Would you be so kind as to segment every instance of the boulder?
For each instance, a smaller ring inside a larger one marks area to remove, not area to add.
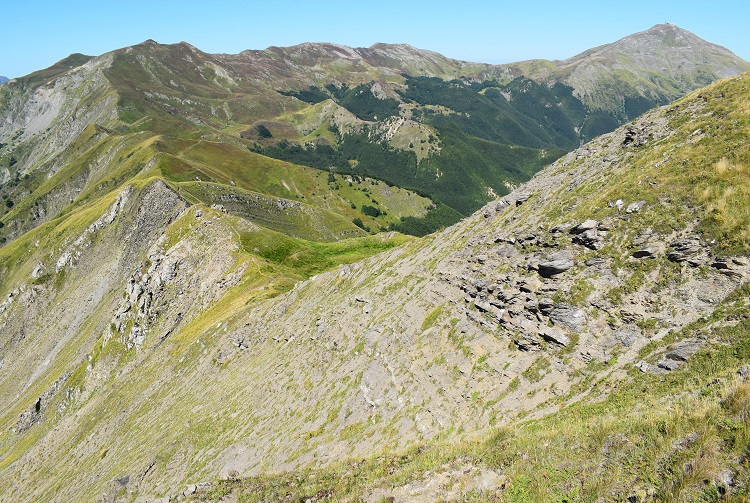
[[[672,247],[672,251],[668,255],[668,260],[675,262],[683,262],[688,261],[697,255],[702,253],[704,249],[698,238],[687,238],[674,241],[669,245]]]
[[[623,207],[624,207],[624,203],[622,199],[617,199],[616,201],[612,201],[608,202],[608,206],[616,208],[618,212],[622,211]]]
[[[581,234],[587,231],[596,230],[598,225],[598,221],[591,219],[589,219],[571,228],[569,232],[576,235]]]
[[[567,250],[563,250],[548,256],[546,260],[539,262],[537,266],[539,274],[544,277],[549,277],[563,272],[573,267],[574,263],[573,254]]]
[[[494,207],[496,212],[500,212],[506,208],[510,207],[510,203],[507,199],[507,196],[497,201],[497,202]]]
[[[737,260],[732,258],[724,257],[720,258],[716,258],[710,267],[717,269],[721,273],[735,279],[741,279],[743,275],[741,260]]]
[[[539,310],[538,306],[538,302],[535,297],[530,299],[528,299],[524,305],[524,307],[528,312],[533,313],[537,313]]]
[[[603,244],[601,236],[598,233],[596,229],[590,229],[576,235],[572,239],[573,242],[594,250],[600,250]]]
[[[516,196],[516,198],[515,202],[516,206],[519,206],[527,201],[528,201],[531,196],[530,194],[526,193],[521,193]]]
[[[629,126],[626,130],[624,139],[621,144],[624,147],[639,147],[647,143],[652,135],[646,127]]]
[[[641,209],[645,206],[646,202],[642,200],[629,204],[626,208],[626,210],[625,210],[627,214],[637,213],[641,211]]]
[[[487,299],[478,298],[474,300],[474,304],[476,308],[483,312],[485,312],[499,316],[501,314],[498,307],[495,306],[491,303],[486,300]]]
[[[517,284],[521,292],[535,293],[542,287],[543,283],[536,277],[527,277],[519,280]]]
[[[508,286],[498,290],[496,294],[497,298],[503,300],[507,302],[511,301],[520,295],[520,290]]]
[[[631,325],[620,327],[614,334],[614,338],[624,346],[629,348],[637,339],[641,337],[641,331],[637,326]]]
[[[655,258],[657,254],[653,248],[649,247],[644,247],[633,252],[632,255],[633,257],[638,259],[645,258]]]
[[[44,265],[40,263],[37,263],[33,270],[31,274],[32,279],[37,279],[43,275],[44,271]]]
[[[700,341],[693,339],[692,339],[679,342],[672,347],[657,364],[659,368],[669,371],[676,369],[683,364],[698,351],[701,347]]]
[[[568,345],[572,340],[560,330],[556,328],[543,326],[540,331],[540,334],[544,340],[560,345],[564,347]]]
[[[669,351],[665,354],[665,358],[668,359],[681,362],[685,362],[701,348],[700,342],[696,340],[686,340],[675,345],[674,348]]]
[[[509,244],[503,244],[496,247],[494,251],[497,258],[504,259],[512,259],[520,257],[520,253],[513,245]]]
[[[644,373],[658,374],[666,370],[657,366],[642,360],[639,361],[634,364],[638,368]]]
[[[526,263],[526,268],[529,270],[535,271],[539,271],[539,264],[541,261],[539,257],[535,256],[530,258],[529,258]]]
[[[538,310],[543,314],[549,316],[554,309],[555,304],[553,300],[547,297],[538,300]]]
[[[537,334],[533,333],[521,333],[513,336],[513,341],[519,350],[524,351],[537,351],[541,349],[541,340]]]
[[[658,362],[657,366],[662,369],[669,371],[670,371],[674,370],[680,366],[683,362],[667,359]]]
[[[581,332],[586,321],[585,313],[583,310],[567,304],[560,304],[555,306],[550,315],[550,318],[554,324],[562,326],[575,333]]]
[[[560,224],[555,226],[554,226],[548,231],[552,234],[557,234],[567,232],[569,231],[569,225],[567,224]]]

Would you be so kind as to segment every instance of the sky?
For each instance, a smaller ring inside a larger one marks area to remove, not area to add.
[[[317,2],[297,0],[216,0],[212,1],[172,0],[81,1],[14,0],[3,3],[0,35],[0,76],[18,77],[49,66],[73,52],[96,55],[152,39],[160,43],[188,42],[207,53],[237,53],[246,49],[263,49],[269,46],[289,46],[304,42],[331,42],[357,47],[368,47],[377,42],[410,44],[418,48],[432,50],[454,59],[497,64],[537,58],[565,59],[590,48],[609,43],[664,22],[675,24],[710,42],[725,46],[746,60],[750,60],[750,37],[748,30],[750,3],[745,0],[720,0],[709,3],[690,0],[630,0],[626,2],[538,0],[393,1],[328,0]]]

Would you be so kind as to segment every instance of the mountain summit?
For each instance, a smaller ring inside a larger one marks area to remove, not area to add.
[[[645,107],[666,103],[693,89],[704,86],[719,78],[725,78],[750,69],[750,65],[727,49],[703,40],[692,33],[672,24],[659,24],[648,30],[631,35],[612,43],[589,50],[559,63],[556,76],[572,86],[584,102],[596,109],[616,109],[619,101],[620,111],[629,112],[629,104],[638,114]],[[622,104],[622,98],[616,94],[624,92],[631,103]],[[640,99],[641,103],[634,103]]]
[[[613,43],[595,48],[563,61],[563,65],[575,64],[583,59],[632,58],[636,66],[653,71],[672,71],[671,75],[677,75],[680,71],[684,73],[709,62],[720,77],[727,77],[736,74],[738,67],[746,67],[738,57],[728,49],[706,41],[692,33],[673,24],[666,23],[656,25],[650,29],[627,36]]]

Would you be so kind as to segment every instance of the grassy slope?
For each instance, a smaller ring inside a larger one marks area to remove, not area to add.
[[[159,143],[158,148],[172,156],[159,166],[165,179],[182,184],[198,180],[222,184],[221,191],[231,192],[237,189],[300,202],[303,206],[316,214],[314,224],[322,229],[321,234],[328,239],[336,235],[355,235],[361,232],[351,221],[356,218],[360,219],[375,231],[396,223],[403,217],[421,216],[430,202],[427,198],[397,187],[389,187],[384,183],[373,180],[352,180],[339,175],[330,175],[323,171],[264,157],[240,147],[224,143],[199,141],[178,141],[166,139]],[[304,217],[303,221],[270,227],[279,230],[288,230],[294,235],[304,236],[292,227],[302,226],[311,229],[307,220],[311,217]],[[194,184],[188,191],[205,203],[220,202]],[[256,220],[263,225],[268,225],[277,218],[272,209],[266,215],[256,212]],[[376,217],[366,215],[362,210],[365,205],[378,208],[381,214]],[[314,238],[315,234],[307,234],[307,238]]]
[[[750,361],[750,322],[747,299],[750,291],[747,287],[728,300],[710,319],[695,324],[675,338],[682,338],[709,329],[718,343],[698,355],[685,367],[664,377],[633,372],[627,381],[604,380],[595,383],[591,403],[575,404],[545,418],[502,428],[482,439],[454,444],[436,442],[405,452],[343,463],[326,470],[314,470],[219,482],[217,486],[194,497],[195,501],[217,501],[231,493],[242,503],[312,497],[324,501],[356,501],[376,488],[390,488],[429,479],[426,474],[474,465],[503,472],[505,481],[503,489],[465,494],[462,500],[523,502],[542,501],[625,501],[635,496],[640,501],[746,501],[750,494],[750,465],[747,458],[750,447],[750,383],[735,372]],[[724,323],[727,317],[739,317],[739,324]]]
[[[148,411],[134,411],[125,424],[119,410],[127,403],[138,403],[146,396],[179,396],[185,393],[168,393],[169,386],[176,385],[162,379],[163,365],[170,365],[177,375],[193,372],[189,366],[181,370],[186,356],[190,361],[200,340],[216,332],[216,319],[230,320],[250,304],[288,291],[299,281],[326,270],[356,261],[406,242],[409,238],[398,235],[371,236],[329,243],[310,242],[248,224],[243,220],[197,205],[166,229],[167,247],[192,242],[195,247],[215,246],[220,250],[230,250],[232,269],[242,271],[237,285],[223,296],[221,303],[193,313],[184,327],[170,341],[167,351],[159,351],[159,343],[140,356],[113,341],[100,337],[96,330],[112,311],[108,303],[117,300],[117,289],[92,317],[92,323],[82,327],[76,339],[70,342],[41,378],[4,412],[2,422],[0,470],[22,461],[24,452],[35,444],[43,445],[49,430],[37,426],[20,438],[11,432],[20,414],[66,370],[74,372],[65,384],[70,390],[88,390],[79,410],[90,419],[63,427],[73,416],[51,413],[55,406],[68,407],[66,396],[57,396],[50,409],[49,420],[66,430],[62,448],[76,456],[79,461],[74,465],[41,465],[52,481],[56,476],[63,480],[84,467],[92,474],[105,470],[111,478],[119,475],[118,456],[130,460],[134,447],[118,434],[114,438],[108,435],[124,428],[142,439],[149,438],[142,446],[163,445],[163,435],[143,421],[134,419],[143,414],[152,418],[150,405]],[[37,261],[46,259],[39,250],[60,250],[102,213],[114,199],[114,193],[40,227],[0,250],[0,264],[8,285],[25,279]],[[42,285],[42,292],[51,291],[56,298],[68,298],[77,287],[76,277],[54,272]],[[182,442],[187,438],[194,446],[209,442],[222,430],[202,430],[200,413],[195,417],[196,425],[184,431],[176,424],[172,428]],[[132,376],[128,379],[100,382],[91,367],[106,373],[114,367]],[[100,431],[101,448],[91,450],[87,439],[92,431]],[[55,486],[40,486],[37,497],[45,499],[56,492]],[[109,240],[101,237],[92,250],[84,252],[84,258],[95,250],[106,250]],[[194,397],[182,396],[181,406],[189,407]],[[197,461],[189,467],[190,473],[200,471],[202,465]],[[204,230],[199,221],[219,227],[213,231]],[[149,367],[152,371],[134,373],[133,363],[142,370]],[[137,191],[152,181],[144,181],[136,186]],[[205,213],[200,221],[196,215],[199,208]],[[40,248],[29,245],[35,240],[40,240]],[[206,404],[206,396],[199,403]]]
[[[509,424],[482,440],[450,444],[437,441],[407,452],[348,462],[325,470],[302,471],[222,482],[196,497],[216,501],[230,492],[240,501],[261,501],[269,499],[357,500],[378,487],[389,488],[429,481],[429,473],[473,465],[502,471],[505,482],[498,490],[465,494],[467,501],[645,501],[746,501],[750,496],[750,385],[746,371],[750,356],[750,287],[746,284],[718,306],[713,313],[641,350],[641,357],[655,363],[660,345],[699,335],[711,342],[682,368],[667,374],[651,375],[632,368],[627,375],[603,372],[601,378],[582,382],[590,392],[587,399],[540,419]],[[747,114],[750,92],[750,73],[712,86],[678,102],[663,112],[676,132],[669,139],[632,152],[616,172],[570,192],[564,188],[548,197],[560,197],[559,206],[574,209],[564,214],[549,213],[545,219],[550,224],[605,217],[612,213],[606,202],[625,196],[630,200],[644,198],[653,209],[642,214],[631,230],[633,235],[643,227],[680,228],[695,217],[706,241],[716,240],[715,253],[749,255],[747,209],[750,205],[750,152],[744,142],[750,132]],[[559,169],[576,170],[577,162]],[[611,184],[610,176],[617,176],[618,184]]]
[[[617,210],[607,204],[618,199],[646,201],[648,210],[635,228],[636,232],[652,226],[657,231],[679,227],[695,208],[699,208],[698,229],[708,241],[715,240],[716,248],[724,254],[746,253],[750,245],[750,214],[745,210],[750,200],[750,148],[745,140],[750,134],[750,120],[744,112],[750,104],[748,74],[715,84],[669,106],[663,113],[669,127],[677,131],[667,139],[652,138],[648,148],[625,152],[626,161],[617,168],[618,183],[612,183],[604,177],[572,194],[563,188],[550,195],[558,199],[557,208],[544,215],[554,223],[571,216],[564,208],[575,207],[572,216],[600,219],[617,214]],[[575,169],[583,161],[574,161],[564,169]],[[584,197],[587,205],[577,204]]]

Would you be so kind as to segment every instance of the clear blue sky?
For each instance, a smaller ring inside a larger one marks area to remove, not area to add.
[[[665,0],[591,1],[573,2],[537,0],[393,1],[330,0],[317,2],[296,0],[182,1],[165,0],[85,1],[9,0],[1,8],[0,76],[17,77],[48,66],[74,52],[97,55],[151,38],[161,43],[189,42],[207,53],[236,53],[246,49],[262,49],[272,45],[286,46],[304,42],[332,42],[358,47],[368,47],[376,42],[406,43],[457,59],[490,63],[503,63],[535,58],[564,59],[589,48],[611,42],[659,23],[669,22],[691,31],[700,37],[728,48],[744,59],[750,60],[749,1],[739,0],[706,2]]]

